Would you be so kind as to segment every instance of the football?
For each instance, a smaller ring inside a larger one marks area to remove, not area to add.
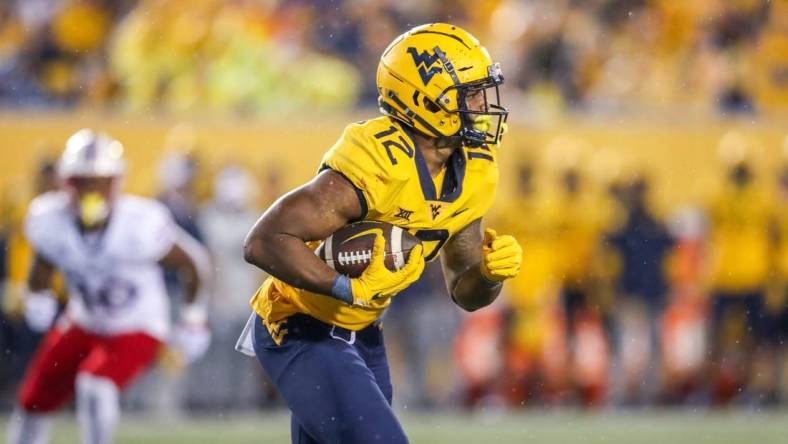
[[[352,278],[359,277],[370,262],[374,239],[377,234],[383,234],[385,241],[385,249],[384,264],[391,272],[402,268],[407,261],[411,250],[420,243],[419,239],[400,227],[385,222],[373,221],[361,221],[342,227],[324,240],[316,250],[318,257],[340,273]]]

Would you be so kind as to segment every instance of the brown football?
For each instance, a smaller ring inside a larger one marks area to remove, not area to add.
[[[385,240],[385,249],[384,264],[390,271],[395,271],[402,267],[407,262],[411,249],[420,243],[419,239],[400,227],[385,222],[373,221],[361,221],[344,226],[323,241],[315,252],[319,258],[340,273],[353,278],[360,276],[369,264],[375,236],[379,233],[383,235]]]

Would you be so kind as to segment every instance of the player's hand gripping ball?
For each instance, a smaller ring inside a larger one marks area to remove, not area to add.
[[[423,271],[425,264],[422,245],[416,245],[411,251],[407,262],[404,267],[396,271],[390,271],[384,264],[385,248],[385,241],[382,235],[376,235],[371,254],[370,264],[358,278],[351,279],[351,284],[354,305],[367,306],[374,299],[378,297],[390,297],[403,290],[418,279]]]
[[[499,235],[492,229],[486,229],[484,235],[482,252],[481,269],[482,276],[487,280],[491,282],[501,282],[507,279],[514,277],[519,273],[522,261],[522,248],[514,237],[509,235]]]
[[[362,221],[342,227],[326,239],[316,250],[318,257],[342,275],[339,290],[333,296],[351,305],[367,306],[375,298],[392,296],[407,287],[419,277],[424,267],[423,251],[420,240],[403,229],[388,223],[376,221]]]

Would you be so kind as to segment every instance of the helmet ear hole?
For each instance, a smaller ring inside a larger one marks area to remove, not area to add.
[[[425,109],[433,113],[438,113],[441,109],[436,103],[426,97],[423,97],[423,102]]]

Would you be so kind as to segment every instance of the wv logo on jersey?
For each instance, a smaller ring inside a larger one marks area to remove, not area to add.
[[[441,209],[442,211],[442,206],[439,204],[430,204],[430,208],[432,213],[432,219],[435,220],[440,213]]]
[[[443,69],[439,66],[432,66],[440,57],[436,54],[431,54],[427,51],[424,51],[419,54],[415,47],[410,47],[406,50],[412,56],[414,63],[417,67],[421,78],[425,86],[429,83],[433,76],[443,72]]]

